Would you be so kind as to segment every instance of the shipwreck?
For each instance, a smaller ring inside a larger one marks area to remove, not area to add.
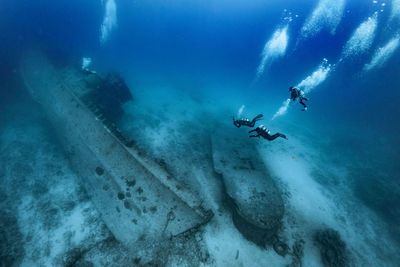
[[[122,79],[115,75],[101,76],[94,72],[72,67],[57,67],[45,56],[39,52],[30,52],[23,58],[21,65],[21,74],[28,90],[34,99],[42,106],[57,132],[74,169],[80,177],[84,187],[102,216],[103,220],[116,238],[128,248],[140,247],[142,251],[150,251],[161,241],[193,229],[209,221],[214,214],[210,211],[203,208],[199,199],[167,172],[162,165],[148,157],[136,148],[133,140],[126,138],[113,122],[113,118],[119,115],[121,102],[131,99],[129,91]]]
[[[209,222],[214,214],[210,207],[205,207],[200,196],[171,174],[164,162],[152,158],[136,146],[135,140],[121,132],[115,123],[122,114],[122,103],[133,99],[130,91],[122,78],[115,74],[100,75],[93,71],[72,66],[57,66],[41,52],[35,51],[26,54],[21,63],[21,75],[28,90],[32,96],[42,107],[58,134],[73,168],[80,178],[85,189],[100,213],[105,223],[117,240],[140,255],[145,260],[151,260],[152,252],[160,244],[176,236],[190,232]],[[210,159],[215,177],[221,181],[226,202],[230,208],[234,224],[244,237],[262,247],[269,245],[276,246],[278,233],[284,212],[284,206],[280,191],[266,169],[249,138],[230,126],[223,127],[224,131],[211,133]]]

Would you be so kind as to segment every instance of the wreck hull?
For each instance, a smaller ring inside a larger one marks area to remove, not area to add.
[[[86,190],[97,208],[102,215],[103,219],[116,238],[129,247],[133,247],[140,242],[142,247],[153,247],[161,240],[181,233],[207,222],[211,215],[204,211],[196,204],[201,202],[193,198],[189,192],[175,181],[148,159],[140,157],[139,153],[132,148],[127,148],[102,121],[99,117],[95,115],[81,99],[78,94],[89,90],[82,81],[83,75],[75,70],[56,69],[41,53],[32,53],[25,57],[21,65],[21,72],[27,88],[35,100],[41,104],[58,133],[71,161],[72,165],[81,178]],[[149,169],[154,166],[153,170]]]
[[[226,125],[221,131],[216,131],[213,135],[212,139],[213,159],[215,171],[220,174],[226,189],[226,200],[232,211],[232,219],[237,229],[248,239],[260,246],[273,243],[281,224],[284,213],[284,205],[281,192],[270,175],[260,157],[252,139],[248,137],[247,132],[230,125]]]

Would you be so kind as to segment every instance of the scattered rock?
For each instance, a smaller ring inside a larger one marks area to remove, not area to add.
[[[66,200],[68,201],[63,201],[60,206],[62,210],[62,211],[66,212],[71,211],[75,208],[75,202],[70,200]]]
[[[124,207],[129,210],[135,210],[135,211],[139,217],[140,215],[141,217],[141,212],[140,208],[135,205],[132,200],[127,200],[127,198],[124,202]]]
[[[126,178],[126,185],[129,187],[134,187],[136,183],[136,180],[132,179],[134,180],[127,180]]]
[[[18,228],[18,224],[16,218],[9,212],[0,210],[0,266],[18,266],[23,258],[24,254],[24,249],[22,239],[23,238]]]
[[[152,206],[151,208],[150,206],[150,210],[153,214],[157,211],[157,207],[156,206]]]
[[[122,200],[126,198],[125,197],[124,193],[120,192],[118,194],[118,199]]]
[[[323,264],[328,267],[341,267],[348,266],[348,253],[345,242],[341,239],[339,233],[336,231],[330,228],[322,230],[317,231],[314,235],[314,241],[316,245],[319,249]]]
[[[134,261],[134,264],[138,265],[140,262],[141,258],[134,258],[133,263]]]
[[[274,241],[273,248],[277,254],[283,257],[285,257],[288,252],[289,248],[285,243],[279,240],[278,239],[275,243]]]
[[[96,167],[96,169],[95,170],[97,175],[102,176],[104,173],[104,169],[100,167]]]
[[[38,198],[42,196],[48,192],[48,190],[47,185],[43,182],[36,181],[33,186],[32,191],[32,195],[33,193],[34,198]]]
[[[76,264],[83,256],[86,250],[78,248],[74,248],[70,250],[64,255],[63,260],[65,266],[68,267],[76,266]]]
[[[302,265],[302,259],[304,255],[304,244],[305,244],[304,240],[300,239],[295,242],[292,247],[292,261],[290,265],[288,266],[293,267],[301,267]]]
[[[236,253],[235,259],[236,261],[239,257],[239,251],[238,249]]]
[[[125,200],[124,203],[124,207],[129,210],[132,210],[132,206],[131,206],[129,201]]]

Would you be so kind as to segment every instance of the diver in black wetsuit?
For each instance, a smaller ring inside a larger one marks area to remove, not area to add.
[[[279,137],[281,137],[285,139],[287,139],[287,137],[283,134],[279,133],[273,134],[275,135],[270,135],[270,131],[266,129],[266,127],[262,125],[260,125],[260,126],[248,132],[249,133],[255,132],[258,134],[254,135],[250,135],[249,137],[260,137],[260,136],[267,140],[271,141]]]
[[[242,126],[254,127],[255,123],[263,117],[263,115],[262,114],[258,114],[251,122],[248,118],[243,118],[239,120],[235,120],[234,116],[233,119],[233,123],[237,128],[241,128],[239,127]]]
[[[309,100],[305,97],[304,96],[304,91],[303,91],[298,88],[292,86],[288,88],[291,93],[291,97],[292,101],[296,101],[297,98],[299,98],[299,103],[304,107],[302,111],[306,111],[307,110],[307,106],[306,105],[303,101],[303,100],[307,101]]]

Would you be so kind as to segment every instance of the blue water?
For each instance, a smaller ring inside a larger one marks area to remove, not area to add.
[[[92,57],[92,68],[102,72],[111,71],[120,73],[132,90],[132,94],[146,92],[145,100],[163,97],[159,88],[170,88],[211,101],[229,108],[231,113],[226,115],[227,121],[242,105],[246,106],[244,116],[251,116],[262,112],[265,117],[263,123],[274,131],[284,131],[289,138],[303,138],[307,144],[319,153],[314,164],[322,162],[347,171],[346,180],[333,185],[325,181],[317,181],[329,191],[331,185],[338,192],[343,182],[348,196],[364,209],[371,211],[380,223],[379,227],[398,249],[400,242],[400,169],[398,163],[400,159],[400,89],[400,47],[395,47],[380,64],[364,70],[376,52],[391,40],[398,40],[400,32],[400,14],[393,11],[400,1],[343,1],[343,7],[335,16],[328,12],[315,22],[314,27],[322,27],[311,34],[303,34],[302,29],[320,3],[333,3],[326,8],[339,5],[341,1],[328,0],[280,1],[211,0],[201,1],[168,0],[164,1],[116,0],[116,20],[105,41],[101,42],[101,27],[106,11],[106,0],[66,1],[43,1],[12,0],[0,4],[0,103],[1,107],[0,130],[12,125],[13,118],[24,118],[33,109],[41,117],[39,109],[30,99],[18,74],[19,62],[25,51],[38,47],[50,54],[61,65],[67,63],[80,65],[83,57]],[[287,87],[298,84],[317,70],[324,58],[332,65],[326,78],[307,93],[309,110],[302,113],[300,103],[291,103],[286,113],[270,120],[289,96]],[[257,69],[261,61],[264,47],[277,30],[287,26],[286,47],[281,54],[272,51],[262,74],[256,79]],[[358,46],[348,52],[350,56],[343,57],[346,44],[360,24],[376,13],[376,30],[369,28],[359,38],[372,34],[370,43]],[[389,266],[396,266],[396,262],[389,262],[389,256],[372,265],[377,266],[384,261]]]

